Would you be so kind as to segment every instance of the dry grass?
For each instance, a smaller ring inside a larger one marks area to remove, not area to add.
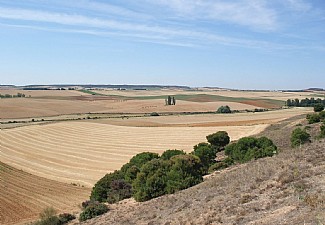
[[[79,209],[78,204],[88,198],[91,189],[71,185],[58,182],[44,178],[39,177],[14,168],[0,162],[0,224],[10,224],[23,223],[33,219],[35,220],[43,209],[52,205],[59,212],[69,212],[78,211]]]
[[[69,183],[74,183],[91,186],[101,177],[108,172],[118,169],[130,159],[135,154],[145,151],[150,151],[160,153],[168,149],[182,149],[186,151],[191,151],[194,145],[205,140],[206,135],[213,133],[219,130],[224,130],[228,131],[232,139],[235,140],[248,134],[252,135],[260,132],[268,125],[242,126],[212,127],[135,127],[117,126],[87,122],[64,122],[46,125],[38,125],[8,129],[1,131],[1,159],[8,164],[40,176]]]

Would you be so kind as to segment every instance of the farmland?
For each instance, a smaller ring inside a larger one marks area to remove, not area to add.
[[[280,109],[286,99],[312,97],[314,93],[253,92],[197,90],[192,91],[176,90],[161,90],[141,91],[96,90],[89,92],[84,92],[73,90],[0,90],[0,94],[10,94],[23,93],[28,97],[20,98],[0,99],[1,145],[0,157],[1,165],[1,186],[5,191],[1,193],[0,213],[0,223],[18,223],[35,217],[45,207],[51,205],[60,211],[76,209],[78,204],[87,198],[94,183],[105,174],[118,169],[134,155],[144,151],[160,153],[168,149],[182,149],[188,152],[192,151],[194,145],[205,141],[206,136],[217,131],[224,130],[228,132],[232,140],[236,140],[244,136],[255,135],[263,131],[270,125],[294,116],[303,115],[311,112],[311,108],[300,108]],[[229,105],[232,110],[239,110],[239,113],[225,114],[215,114],[216,109],[223,105]],[[165,98],[170,95],[176,97],[177,105],[165,106]],[[265,112],[253,112],[255,108],[269,109]],[[25,211],[17,217],[12,216],[19,210]],[[161,116],[148,116],[153,112],[157,112]]]

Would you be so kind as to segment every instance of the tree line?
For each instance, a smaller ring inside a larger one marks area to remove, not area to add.
[[[25,94],[21,93],[17,93],[16,95],[4,94],[5,95],[0,94],[0,98],[22,98],[26,97]]]
[[[313,107],[317,104],[321,104],[321,105],[325,106],[325,97],[324,99],[316,98],[318,99],[312,98],[306,98],[301,100],[297,99],[288,99],[286,102],[286,106],[291,107]]]

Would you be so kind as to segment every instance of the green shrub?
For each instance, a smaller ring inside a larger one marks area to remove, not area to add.
[[[296,147],[301,145],[307,142],[310,142],[310,135],[307,131],[300,128],[297,128],[292,132],[291,137],[291,145],[292,147]]]
[[[79,217],[79,221],[84,221],[95,217],[103,214],[109,211],[108,207],[105,204],[101,203],[94,203],[89,205],[83,210]]]
[[[207,175],[209,167],[217,161],[215,161],[216,155],[216,149],[215,149],[210,145],[205,143],[201,143],[195,146],[194,147],[194,151],[192,152],[191,153],[199,158],[202,164],[202,173]]]
[[[325,119],[325,111],[321,111],[320,113],[319,111],[319,115],[320,119],[324,121]]]
[[[269,139],[265,137],[257,138],[249,137],[245,137],[240,139],[235,143],[233,143],[229,145],[225,148],[225,154],[227,155],[236,162],[245,162],[249,161],[253,159],[256,159],[264,157],[272,156],[277,153],[277,148],[270,139]]]
[[[173,193],[180,190],[187,188],[199,183],[203,180],[201,166],[202,168],[201,162],[199,158],[193,155],[181,155],[172,156],[170,160],[154,159],[148,162],[143,166],[138,174],[136,179],[133,183],[133,189],[134,193],[133,196],[136,201],[146,201],[153,198],[161,196],[168,193]]]
[[[178,150],[177,149],[173,150],[167,150],[162,153],[161,158],[161,159],[165,160],[169,160],[170,159],[174,156],[179,155],[183,155],[187,154],[182,150]]]
[[[107,202],[110,203],[114,203],[120,201],[124,199],[129,198],[132,196],[132,188],[131,184],[127,183],[125,180],[121,179],[119,180],[113,180],[110,185],[110,189],[108,193]]]
[[[314,105],[314,112],[320,112],[324,110],[324,105],[319,103],[318,103]]]
[[[229,106],[227,104],[226,106],[222,106],[218,108],[217,113],[231,113],[231,110]]]
[[[315,113],[316,114],[309,114],[306,116],[306,120],[307,119],[309,124],[317,123],[320,122],[320,115]]]
[[[172,164],[170,168],[170,170],[167,174],[167,181],[166,192],[170,194],[180,190],[182,190],[195,185],[203,181],[203,179],[201,169],[202,165],[200,160],[197,156],[191,155],[179,155],[171,158]]]
[[[124,179],[128,182],[132,183],[140,169],[144,164],[154,159],[158,159],[159,157],[160,156],[156,153],[146,152],[142,152],[144,153],[140,153],[132,157],[128,163],[123,165],[121,169],[121,171],[124,175]]]
[[[77,218],[73,215],[68,213],[62,213],[64,214],[59,214],[59,215],[58,217],[61,223],[61,224],[65,224],[72,220],[76,219]]]
[[[234,164],[233,158],[232,160],[230,157],[227,157],[227,158],[220,162],[217,162],[209,167],[209,172],[211,172],[219,170],[224,169]]]
[[[219,151],[228,144],[229,144],[230,140],[230,138],[227,132],[225,131],[218,131],[218,132],[211,134],[207,136],[206,137],[207,140],[212,146],[214,148],[218,151]]]
[[[153,159],[142,166],[141,169],[133,183],[133,189],[134,193],[133,196],[136,201],[144,201],[166,194],[167,178],[167,173],[171,165],[171,160]]]
[[[108,194],[111,188],[111,182],[115,180],[125,179],[124,178],[124,174],[120,171],[115,171],[115,172],[107,174],[96,183],[93,188],[91,194],[90,198],[92,201],[96,201],[103,202],[107,201]]]

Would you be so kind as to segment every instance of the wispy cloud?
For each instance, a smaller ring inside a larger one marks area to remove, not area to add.
[[[263,0],[239,0],[230,2],[222,0],[140,0],[133,4],[134,10],[110,4],[87,0],[80,0],[77,5],[75,1],[69,0],[64,1],[60,0],[43,0],[37,1],[33,0],[26,0],[31,6],[35,5],[39,2],[43,4],[42,10],[31,7],[22,8],[10,7],[9,2],[7,7],[0,7],[0,19],[6,20],[4,24],[11,26],[55,32],[78,33],[107,37],[116,36],[127,38],[137,41],[189,47],[209,45],[223,45],[236,46],[248,48],[271,49],[290,49],[302,47],[272,41],[260,40],[254,36],[250,36],[243,38],[236,36],[224,34],[219,34],[218,30],[193,27],[188,25],[193,21],[198,24],[201,20],[213,23],[218,23],[233,24],[255,30],[259,30],[268,31],[274,33],[278,27],[278,16],[275,9],[267,5],[267,1]],[[305,3],[301,0],[283,0],[295,10],[301,11],[310,10],[311,6]],[[168,23],[171,17],[177,18],[175,23]],[[45,8],[46,3],[53,6],[52,8]],[[143,7],[149,7],[152,11],[144,10]],[[84,10],[88,12],[92,10],[93,14],[85,13]],[[59,10],[60,7],[66,10]],[[160,6],[157,11],[156,6]],[[76,11],[73,9],[83,9]],[[162,11],[163,16],[158,11]],[[32,25],[27,23],[32,21]],[[11,21],[15,21],[14,25]]]

